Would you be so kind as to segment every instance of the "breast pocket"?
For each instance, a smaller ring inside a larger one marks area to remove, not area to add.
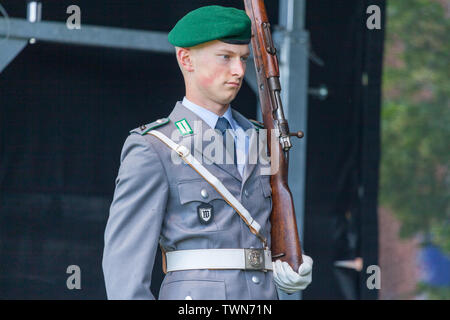
[[[222,230],[224,225],[223,216],[225,211],[230,209],[228,205],[223,198],[209,183],[204,180],[191,180],[187,181],[178,182],[178,191],[181,208],[177,221],[181,228],[191,232],[196,232],[201,231],[208,232]]]
[[[270,175],[262,175],[261,174],[260,179],[262,194],[265,199],[269,204],[270,202],[270,211],[272,208],[272,191],[270,181]]]
[[[268,198],[272,196],[272,192],[270,182],[270,176],[268,175],[261,175],[260,178],[262,191],[265,198]]]

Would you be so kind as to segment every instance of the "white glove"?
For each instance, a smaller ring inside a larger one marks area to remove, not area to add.
[[[279,288],[286,293],[291,294],[299,290],[303,290],[311,283],[312,279],[312,269],[313,261],[310,257],[306,255],[302,255],[303,263],[299,266],[298,273],[295,272],[287,262],[283,262],[280,260],[276,260],[273,264],[273,275],[274,281]]]

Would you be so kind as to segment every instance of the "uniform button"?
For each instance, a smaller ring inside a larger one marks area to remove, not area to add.
[[[201,191],[201,195],[204,199],[208,198],[208,191],[207,193],[206,189],[202,189]]]
[[[193,300],[191,296],[187,296],[186,295],[185,300]]]
[[[260,280],[257,276],[253,276],[252,279],[252,281],[256,284],[257,284],[261,281]]]
[[[247,198],[249,195],[249,194],[247,190],[244,190],[244,194]]]

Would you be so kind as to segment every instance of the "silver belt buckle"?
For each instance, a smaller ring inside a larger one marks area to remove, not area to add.
[[[265,271],[265,262],[264,249],[256,249],[252,248],[250,249],[244,249],[245,257],[245,270],[256,270]]]

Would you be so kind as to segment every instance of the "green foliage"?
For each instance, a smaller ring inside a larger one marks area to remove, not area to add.
[[[434,243],[443,248],[445,252],[450,252],[450,71],[450,19],[444,5],[449,0],[389,0],[387,4],[387,18],[385,56],[383,79],[382,138],[382,153],[380,173],[380,201],[382,205],[392,208],[402,224],[401,235],[407,237],[420,233],[432,235]]]
[[[417,293],[420,294],[425,294],[427,298],[427,299],[434,300],[450,300],[450,288],[448,287],[437,287],[428,285],[424,283],[419,283],[417,289]]]

